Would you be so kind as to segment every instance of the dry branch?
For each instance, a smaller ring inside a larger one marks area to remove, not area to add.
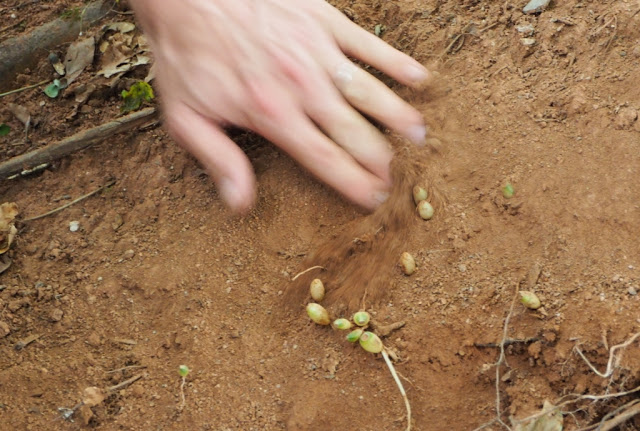
[[[0,164],[0,179],[6,178],[12,175],[17,174],[23,171],[61,158],[74,152],[85,148],[98,141],[109,138],[118,133],[127,131],[148,121],[156,112],[156,108],[147,108],[116,120],[76,134],[61,141],[13,158],[5,162]]]

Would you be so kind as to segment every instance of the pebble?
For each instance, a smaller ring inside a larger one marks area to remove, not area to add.
[[[71,221],[69,224],[69,229],[71,232],[75,232],[79,230],[79,221]]]
[[[521,41],[522,45],[527,46],[532,46],[536,44],[536,39],[534,38],[521,38]]]
[[[638,114],[637,110],[629,107],[621,108],[618,113],[614,122],[614,127],[619,130],[629,128],[638,118]]]
[[[62,310],[57,308],[53,310],[50,315],[50,319],[54,322],[59,322],[62,318],[64,314]]]
[[[535,29],[531,24],[526,24],[524,25],[520,25],[516,26],[516,30],[520,33],[521,33],[525,36],[530,36],[534,33]]]
[[[544,11],[549,4],[551,0],[531,0],[523,9],[523,13],[528,14],[532,14]]]
[[[130,249],[124,252],[123,257],[124,260],[128,260],[134,257],[135,253],[134,250]]]
[[[630,294],[628,295],[636,296],[637,294],[637,290],[632,286],[630,286],[627,291]]]

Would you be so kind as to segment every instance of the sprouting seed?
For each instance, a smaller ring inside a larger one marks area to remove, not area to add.
[[[188,375],[190,370],[189,369],[186,365],[180,365],[178,371],[179,375],[184,378]]]
[[[350,321],[344,318],[338,318],[340,319],[336,319],[333,323],[333,327],[340,330],[346,330],[351,329],[352,325]]]
[[[355,313],[353,317],[353,321],[359,326],[365,326],[369,323],[370,319],[370,315],[368,312],[364,311],[360,311],[356,313]]]
[[[427,190],[422,187],[418,185],[415,185],[412,190],[413,194],[413,198],[416,205],[420,204],[419,203],[419,202],[424,201],[428,198],[428,194]]]
[[[541,301],[535,293],[528,291],[520,291],[521,299],[521,303],[527,308],[535,310],[541,307]]]
[[[504,198],[509,199],[513,197],[515,193],[515,191],[513,187],[510,183],[507,183],[502,189],[502,191]]]
[[[425,200],[418,202],[417,210],[421,218],[425,220],[429,220],[433,217],[434,213],[434,209],[430,203]]]
[[[365,331],[361,328],[357,328],[349,333],[346,337],[346,338],[349,342],[353,343],[357,342],[363,333]]]
[[[406,275],[410,275],[415,271],[416,267],[416,263],[414,258],[411,254],[407,252],[403,252],[400,258],[400,264],[403,270],[403,271]]]
[[[319,302],[323,300],[325,295],[325,289],[323,283],[320,279],[315,279],[311,282],[310,287],[310,292],[311,296],[315,301]]]
[[[375,334],[371,332],[365,332],[360,336],[359,342],[361,347],[368,352],[373,353],[380,353],[383,349],[383,344],[379,337]]]
[[[329,325],[331,322],[328,313],[326,309],[320,305],[315,303],[309,303],[306,308],[307,313],[310,318],[316,323],[320,325]]]

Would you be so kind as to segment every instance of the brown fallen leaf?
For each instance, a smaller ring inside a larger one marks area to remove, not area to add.
[[[93,63],[95,48],[95,40],[93,36],[82,40],[74,42],[69,47],[65,59],[65,64],[67,85],[71,84],[84,70],[88,66]]]
[[[7,106],[14,116],[27,127],[31,121],[31,116],[26,107],[13,103],[9,103]]]

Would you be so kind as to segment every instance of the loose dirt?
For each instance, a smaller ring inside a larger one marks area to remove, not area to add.
[[[328,308],[338,316],[365,306],[381,325],[407,321],[383,341],[399,355],[398,368],[412,404],[415,430],[473,430],[496,419],[495,367],[505,320],[517,287],[536,292],[544,307],[538,312],[516,305],[510,319],[499,388],[503,420],[525,417],[570,393],[599,395],[627,391],[640,386],[640,346],[637,340],[626,348],[611,377],[599,378],[576,352],[576,345],[600,372],[606,368],[610,349],[640,330],[640,205],[640,123],[637,118],[640,107],[640,5],[635,2],[554,1],[542,14],[523,15],[524,2],[338,0],[333,3],[367,30],[384,24],[383,39],[439,72],[434,89],[416,93],[384,80],[423,112],[434,137],[426,148],[413,148],[395,136],[397,190],[379,212],[367,216],[322,185],[268,143],[249,133],[234,131],[233,136],[253,161],[260,186],[257,206],[246,218],[229,217],[212,184],[197,164],[158,127],[120,135],[52,164],[43,172],[0,183],[0,202],[17,202],[23,219],[47,212],[114,179],[113,187],[51,216],[19,225],[19,235],[8,253],[13,265],[0,275],[0,423],[3,430],[83,429],[116,430],[404,430],[404,404],[382,360],[344,341],[343,335],[310,323],[304,311],[307,281],[318,276],[326,280]],[[140,69],[113,87],[100,87],[80,111],[70,95],[52,101],[38,88],[0,99],[0,122],[12,126],[11,134],[0,138],[0,159],[4,160],[119,116],[119,91],[147,75]],[[0,5],[3,18],[13,13],[26,24],[0,32],[0,41],[50,20],[80,3],[58,1],[21,3],[7,0]],[[568,431],[585,428],[637,398],[638,394],[567,406],[563,424]],[[427,223],[417,218],[411,200],[412,183],[423,182],[434,196],[435,217]],[[87,387],[110,388],[141,374],[141,378],[106,394],[104,401],[78,408],[71,423],[61,415],[80,403]],[[45,53],[38,67],[19,75],[15,87],[54,78]],[[24,105],[35,119],[26,142],[22,124],[7,110],[9,102]],[[396,265],[403,250],[414,254],[419,270],[407,278]],[[180,410],[180,364],[191,368],[184,390],[187,404]],[[326,267],[291,282],[294,275],[315,264]],[[640,430],[638,415],[616,429]],[[516,196],[505,200],[500,189],[509,181]],[[132,16],[113,13],[106,22],[132,20]],[[79,221],[79,231],[70,232],[69,222]],[[95,67],[78,80],[89,80]],[[495,422],[484,429],[501,430]]]

